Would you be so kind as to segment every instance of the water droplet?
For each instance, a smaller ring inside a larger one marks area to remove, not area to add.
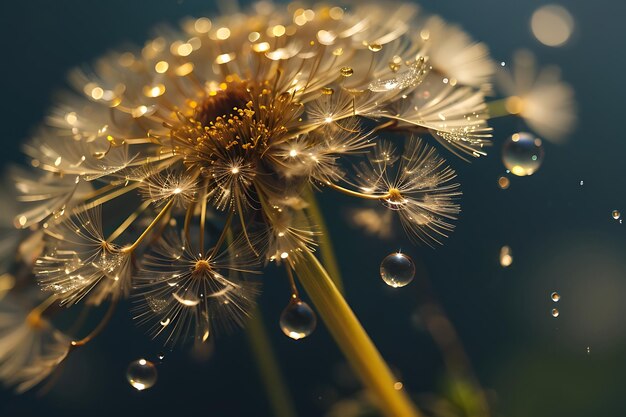
[[[352,68],[350,67],[342,67],[340,70],[340,74],[344,77],[348,77],[352,76],[354,72]]]
[[[158,355],[158,359],[162,361],[165,357],[165,354],[161,352]]]
[[[590,346],[587,346],[586,351],[586,352],[589,356],[590,352]]]
[[[333,88],[325,87],[321,89],[321,93],[324,95],[332,95],[334,92]]]
[[[284,334],[292,339],[297,340],[307,337],[313,332],[316,326],[317,322],[316,314],[315,313],[308,304],[299,299],[292,299],[288,305],[281,314],[280,319],[280,326]]]
[[[407,286],[413,279],[415,274],[415,265],[412,259],[406,255],[399,252],[393,253],[384,258],[380,265],[380,275],[387,285],[395,288]]]
[[[581,185],[579,186],[583,186],[584,185],[584,181],[582,179],[579,184]]]
[[[502,156],[503,162],[506,168],[512,172],[515,176],[525,176],[534,174],[538,170],[542,163],[544,155],[544,152],[541,139],[536,138],[529,133],[523,132],[513,134],[513,135],[507,139],[503,147]]]
[[[553,308],[551,311],[552,316],[555,317],[555,318],[559,316],[559,314],[560,314],[558,309],[557,308]]]
[[[559,301],[561,297],[559,293],[557,292],[552,292],[550,298],[551,296],[552,301],[557,302]]]
[[[507,267],[511,265],[513,261],[512,252],[510,247],[505,245],[501,248],[500,253],[500,263],[502,267]]]
[[[382,50],[382,45],[375,43],[371,44],[369,44],[368,47],[369,50],[374,52],[378,52],[378,51]]]
[[[510,181],[507,177],[503,176],[502,176],[498,178],[498,185],[501,189],[505,190],[509,188],[510,186]]]
[[[130,363],[127,369],[126,377],[131,386],[140,391],[151,388],[157,382],[157,369],[153,363],[145,359],[139,359]]]
[[[620,211],[616,210],[613,210],[611,214],[613,219],[617,220],[619,219],[621,215]]]

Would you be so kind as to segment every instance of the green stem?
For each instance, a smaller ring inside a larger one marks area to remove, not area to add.
[[[273,413],[274,417],[297,417],[294,405],[291,400],[287,387],[282,377],[279,364],[274,353],[258,308],[252,314],[247,326],[247,331],[252,351],[264,386],[266,390]]]
[[[309,251],[304,250],[298,258],[293,261],[294,268],[303,286],[339,347],[368,390],[372,393],[381,412],[388,417],[417,417],[422,416],[403,390],[397,390],[394,386],[397,381],[368,335],[324,268],[313,254]]]

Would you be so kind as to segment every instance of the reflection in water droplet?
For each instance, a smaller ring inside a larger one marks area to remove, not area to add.
[[[136,389],[140,391],[151,388],[157,382],[157,370],[154,364],[146,359],[139,359],[129,364],[126,375],[128,382]]]
[[[613,219],[617,220],[619,219],[621,215],[620,211],[616,210],[613,210],[611,214]]]
[[[354,72],[352,68],[348,67],[342,67],[340,70],[340,74],[345,77],[349,77],[353,75]]]
[[[510,247],[508,246],[503,246],[500,251],[500,263],[502,267],[507,267],[511,265],[513,261],[512,252]]]
[[[561,299],[560,294],[556,292],[552,292],[551,295],[551,297],[552,301],[557,302]]]
[[[393,253],[384,258],[380,265],[380,274],[385,283],[390,286],[395,288],[407,286],[413,279],[415,274],[415,264],[411,258],[404,254],[397,252],[398,253]]]
[[[526,132],[522,132],[514,134],[507,139],[503,147],[502,156],[503,162],[506,168],[512,173],[517,176],[525,176],[534,174],[538,170],[542,163],[544,155],[544,152],[541,140]]]
[[[280,317],[280,327],[285,335],[295,340],[299,340],[308,336],[313,332],[316,326],[317,322],[316,314],[315,313],[308,304],[298,299],[292,299],[288,305],[283,311]]]
[[[200,300],[194,296],[184,295],[180,295],[176,293],[173,293],[172,296],[180,303],[185,306],[192,307],[198,305],[200,302]]]
[[[552,316],[555,317],[555,318],[559,316],[559,314],[560,314],[558,309],[557,308],[553,308],[551,311]]]

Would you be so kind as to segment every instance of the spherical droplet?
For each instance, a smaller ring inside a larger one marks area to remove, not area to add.
[[[509,188],[510,186],[510,181],[507,177],[503,176],[502,176],[498,178],[498,185],[501,189],[505,190]]]
[[[415,264],[411,258],[404,254],[397,252],[398,253],[393,253],[384,258],[380,265],[380,275],[387,285],[395,288],[407,286],[413,279],[415,274]]]
[[[375,43],[371,44],[369,44],[368,47],[369,50],[374,52],[378,52],[378,51],[382,50],[382,45]]]
[[[544,152],[541,139],[536,138],[529,133],[523,132],[513,134],[513,135],[507,139],[503,147],[502,156],[503,162],[506,168],[512,173],[517,176],[525,176],[534,174],[538,170],[542,163],[544,155]]]
[[[620,211],[616,210],[613,210],[611,214],[613,219],[617,220],[619,219],[621,215]]]
[[[280,317],[280,326],[284,334],[292,339],[297,340],[307,337],[315,330],[317,322],[317,318],[315,313],[307,303],[299,299],[292,299],[288,305],[283,311]]]
[[[140,391],[151,388],[157,382],[157,369],[153,363],[145,359],[139,359],[132,362],[128,365],[126,376],[131,386]]]
[[[550,298],[551,296],[552,301],[557,302],[561,299],[560,294],[557,292],[552,292]]]
[[[559,314],[560,314],[558,309],[557,308],[553,308],[551,311],[552,316],[555,317],[555,318],[559,316]]]
[[[344,77],[348,77],[352,76],[354,72],[352,68],[350,67],[342,67],[340,70],[340,74]]]

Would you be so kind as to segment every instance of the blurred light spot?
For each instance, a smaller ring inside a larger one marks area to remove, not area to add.
[[[512,264],[513,260],[511,248],[508,246],[503,246],[500,251],[500,263],[502,267],[508,267]]]
[[[546,5],[537,9],[533,14],[531,20],[531,30],[538,41],[545,45],[555,47],[564,45],[570,38],[574,28],[574,21],[572,16],[567,9],[558,5]]]

